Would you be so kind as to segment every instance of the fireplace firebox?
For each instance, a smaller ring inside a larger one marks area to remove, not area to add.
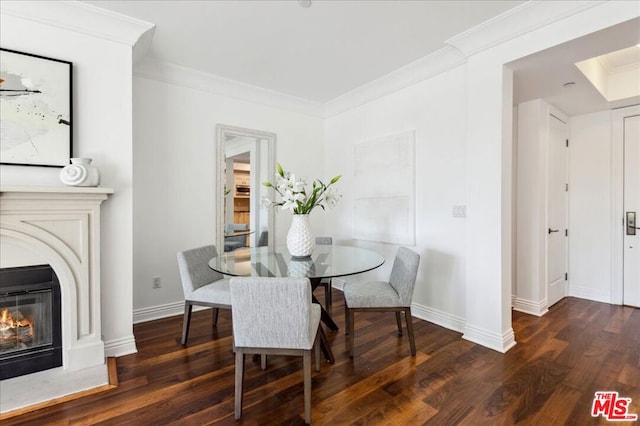
[[[61,296],[59,283],[56,274],[48,264],[24,267],[4,268],[0,269],[0,380],[2,380],[62,366]]]

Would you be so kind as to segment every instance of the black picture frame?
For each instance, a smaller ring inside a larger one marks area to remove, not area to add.
[[[72,62],[8,49],[0,48],[0,94],[0,164],[10,165],[50,167],[63,167],[68,165],[73,152]]]

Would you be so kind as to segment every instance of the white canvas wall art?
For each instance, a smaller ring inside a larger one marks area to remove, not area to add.
[[[71,92],[72,82],[71,78],[72,66],[70,62],[4,49],[0,49],[0,163],[5,164],[62,167],[68,164],[72,153],[72,109]]]
[[[363,142],[356,145],[354,154],[355,162],[354,168],[357,197],[354,203],[354,238],[364,240],[407,245],[415,245],[415,131],[408,131]]]

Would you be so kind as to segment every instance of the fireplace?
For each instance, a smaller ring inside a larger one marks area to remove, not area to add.
[[[14,187],[0,186],[0,267],[2,271],[0,294],[0,310],[7,308],[7,315],[12,315],[12,324],[23,317],[37,316],[33,337],[29,337],[25,325],[13,325],[15,337],[9,334],[7,345],[12,349],[0,349],[0,357],[10,365],[0,364],[0,371],[11,371],[23,368],[17,360],[31,348],[38,365],[44,359],[53,364],[41,371],[31,372],[24,371],[15,376],[0,380],[0,415],[29,407],[33,407],[107,385],[109,381],[101,323],[100,205],[113,191],[107,188],[79,187]],[[25,293],[18,293],[15,280],[4,275],[34,265],[48,265],[47,269],[36,269],[35,276],[43,279],[27,279],[34,286]],[[50,326],[37,325],[42,315],[51,314]],[[20,340],[20,347],[13,346],[12,339]],[[52,306],[45,309],[50,300]]]
[[[6,268],[0,269],[0,380],[6,379],[62,366],[62,348],[60,298],[60,288],[56,274],[49,265]]]

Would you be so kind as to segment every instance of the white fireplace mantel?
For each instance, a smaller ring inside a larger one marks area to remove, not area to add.
[[[103,341],[101,336],[100,277],[100,206],[113,192],[111,188],[89,187],[66,187],[0,186],[0,268],[46,264],[50,264],[57,276],[61,287],[63,366],[58,368],[0,381],[0,412],[3,413],[108,384],[108,378]]]

